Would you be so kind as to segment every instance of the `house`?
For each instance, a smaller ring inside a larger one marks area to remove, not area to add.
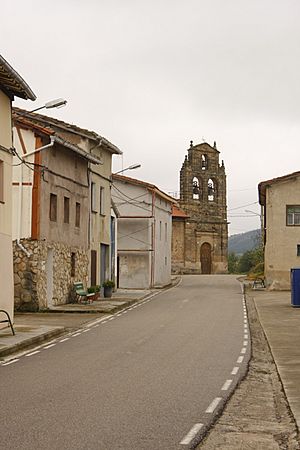
[[[14,291],[13,288],[13,262],[12,239],[12,173],[13,153],[12,130],[12,114],[11,116],[12,102],[15,97],[26,99],[35,100],[36,98],[30,88],[22,78],[9,64],[0,54],[0,250],[0,284],[1,288],[0,293],[0,309],[6,310],[13,320]]]
[[[53,118],[15,108],[13,118],[17,155],[14,163],[21,162],[14,170],[13,186],[14,190],[14,233],[15,306],[20,310],[38,310],[66,303],[72,299],[73,285],[77,280],[83,282],[86,286],[100,284],[102,272],[103,279],[109,276],[110,266],[110,230],[111,224],[110,211],[111,159],[113,154],[119,154],[120,150],[104,138],[95,133]]]
[[[181,240],[181,256],[173,253],[172,257],[173,263],[173,270],[178,273],[215,274],[227,273],[227,261],[228,231],[226,197],[226,176],[224,162],[219,163],[219,152],[216,147],[216,143],[211,147],[207,142],[194,145],[192,140],[180,172],[180,198],[178,202],[180,208],[189,218],[179,228],[178,218],[173,221],[177,241]],[[183,236],[179,237],[180,228]]]
[[[172,273],[180,273],[181,269],[184,265],[185,259],[185,235],[186,223],[189,217],[186,213],[175,204],[173,204],[172,207]]]
[[[171,282],[171,247],[172,225],[172,206],[174,199],[163,192],[154,185],[143,181],[119,175],[113,173],[112,198],[119,212],[118,223],[118,237],[117,241],[118,255],[117,263],[118,287],[123,288],[132,288],[145,289],[166,286]]]
[[[296,267],[300,267],[300,171],[261,182],[258,186],[259,196],[259,202],[262,207],[262,215],[264,235],[265,282],[267,287],[271,289],[286,290],[290,290],[290,269]]]

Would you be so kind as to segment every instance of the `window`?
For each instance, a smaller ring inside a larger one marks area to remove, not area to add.
[[[75,217],[75,227],[80,227],[80,203],[76,202]]]
[[[71,277],[75,277],[75,273],[76,261],[76,254],[72,252],[71,255]]]
[[[286,211],[286,222],[287,226],[300,226],[300,207],[299,205],[296,205],[292,206],[287,206]]]
[[[64,197],[64,222],[65,224],[69,224],[69,220],[70,206],[70,199],[68,197]]]
[[[161,241],[162,237],[162,221],[160,221],[159,234],[159,238]]]
[[[167,266],[167,257],[165,257],[165,266]]]
[[[50,196],[50,208],[49,215],[50,221],[57,221],[57,195],[51,193]]]
[[[300,256],[300,244],[297,244],[297,256]]]
[[[212,179],[209,179],[208,182],[208,201],[214,201],[215,196],[215,192],[214,183]]]
[[[104,187],[100,187],[100,213],[101,215],[105,215],[105,211],[104,207],[105,209],[104,200]]]
[[[91,184],[91,210],[92,212],[96,212],[97,211],[96,206],[96,185],[93,181]]]
[[[193,188],[193,199],[197,199],[198,201],[199,197],[200,189],[199,185],[199,181],[197,177],[194,177],[192,182]]]
[[[3,203],[4,203],[4,165],[3,161],[0,161],[0,202]]]
[[[167,237],[168,225],[169,224],[165,223],[165,241],[167,241]]]
[[[208,165],[207,156],[208,155],[203,154],[201,157],[201,168],[202,170],[206,170]]]

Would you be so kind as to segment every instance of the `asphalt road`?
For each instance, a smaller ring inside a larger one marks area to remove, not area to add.
[[[78,332],[62,337],[0,367],[0,401],[1,429],[0,448],[19,450],[63,450],[116,450],[164,450],[182,448],[189,448],[196,432],[208,425],[237,381],[245,365],[249,349],[245,341],[244,314],[240,284],[231,276],[203,276],[184,276],[181,284],[110,318],[87,327]]]

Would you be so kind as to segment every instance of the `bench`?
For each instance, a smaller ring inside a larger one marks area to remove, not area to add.
[[[15,335],[15,332],[9,315],[7,311],[0,309],[0,313],[4,313],[6,315],[6,319],[0,320],[0,323],[8,323],[11,329],[13,335]]]
[[[75,285],[74,286],[76,297],[76,299],[78,303],[92,303],[94,297],[94,293],[89,293],[85,290],[82,282],[77,282],[73,284]]]

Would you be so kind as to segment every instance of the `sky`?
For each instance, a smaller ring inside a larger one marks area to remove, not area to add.
[[[300,0],[84,0],[26,0],[1,0],[0,53],[26,81],[37,96],[36,102],[16,100],[14,105],[30,110],[50,100],[62,97],[68,101],[65,108],[43,112],[57,118],[97,132],[119,147],[124,156],[114,156],[113,170],[117,171],[139,162],[143,167],[123,174],[151,182],[167,193],[179,191],[179,173],[191,139],[196,144],[203,142],[216,143],[227,173],[227,198],[229,229],[230,235],[259,228],[260,222],[257,186],[259,182],[300,170],[299,158],[300,140]]]

